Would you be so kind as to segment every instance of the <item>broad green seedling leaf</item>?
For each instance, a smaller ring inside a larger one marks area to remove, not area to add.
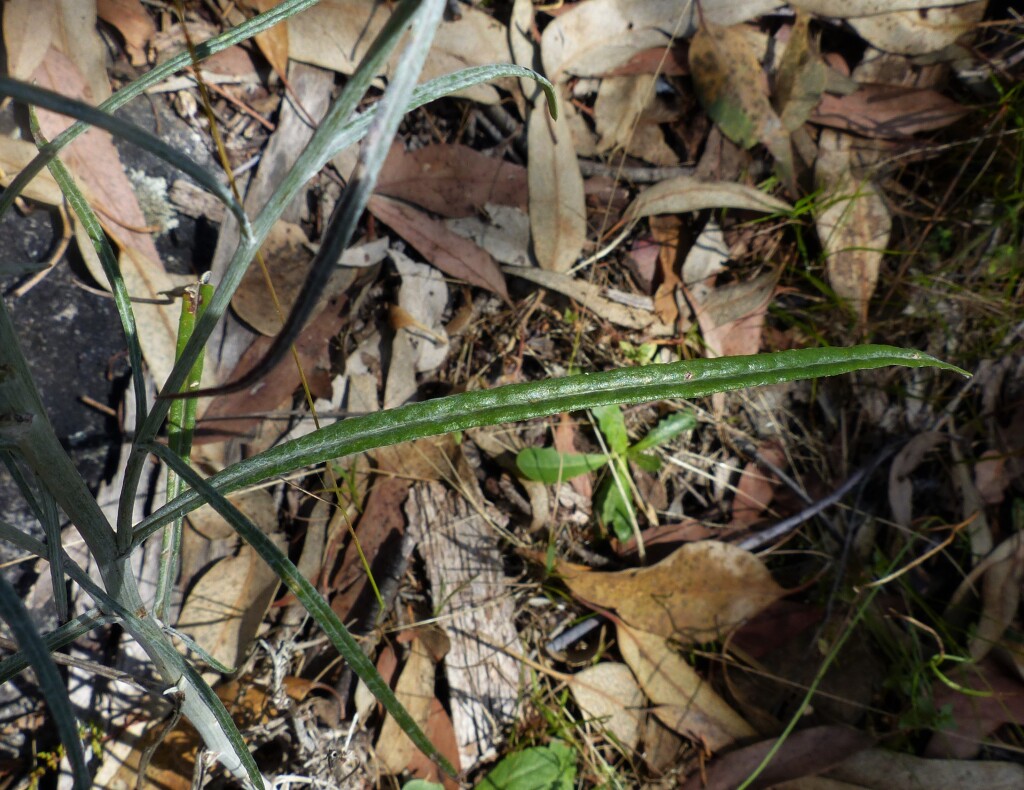
[[[628,467],[624,457],[616,455],[609,466],[610,472],[595,496],[601,523],[611,528],[617,538],[621,541],[628,541],[633,534],[633,525],[636,519],[632,498]]]
[[[552,448],[526,448],[516,456],[516,463],[519,470],[527,479],[538,481],[548,484],[554,484],[574,478],[592,471],[599,471],[606,463],[610,456],[602,454],[562,453]]]
[[[506,756],[495,767],[477,786],[477,790],[571,790],[575,786],[576,774],[576,758],[571,748],[560,741],[553,741],[549,746],[533,747]]]

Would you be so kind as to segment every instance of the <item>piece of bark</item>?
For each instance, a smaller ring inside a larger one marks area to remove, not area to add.
[[[509,581],[504,576],[498,532],[493,525],[507,523],[507,517],[489,511],[485,517],[480,508],[438,482],[416,483],[405,505],[410,529],[420,536],[419,550],[425,565],[438,618],[452,645],[444,661],[451,698],[451,711],[463,770],[470,770],[496,754],[496,745],[504,730],[514,722],[519,698],[519,666],[509,653],[521,651],[513,621],[514,608]]]

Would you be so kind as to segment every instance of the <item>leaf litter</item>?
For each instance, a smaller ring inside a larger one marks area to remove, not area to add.
[[[931,135],[969,116],[973,104],[943,82],[922,82],[928,63],[970,60],[987,3],[798,0],[780,12],[777,3],[588,0],[549,10],[518,0],[507,23],[482,6],[461,4],[440,31],[424,77],[498,60],[540,68],[557,86],[562,114],[551,120],[532,84],[480,85],[446,108],[414,112],[387,161],[366,224],[365,278],[342,268],[297,346],[316,396],[338,414],[401,404],[433,387],[446,391],[547,373],[806,345],[809,335],[848,342],[866,332],[881,340],[879,296],[893,263],[908,180],[892,163],[905,153],[935,161]],[[768,520],[794,518],[824,495],[850,447],[883,424],[864,417],[888,381],[866,376],[852,387],[864,410],[856,413],[834,389],[781,388],[785,410],[756,414],[753,400],[719,397],[694,436],[657,447],[657,468],[631,470],[642,494],[637,537],[655,550],[641,566],[590,519],[602,469],[550,490],[519,478],[512,447],[542,446],[546,426],[518,426],[514,438],[475,437],[379,454],[263,500],[269,531],[291,543],[342,619],[361,619],[368,650],[378,649],[400,696],[434,740],[487,787],[543,764],[556,784],[579,772],[594,787],[635,758],[644,778],[693,783],[710,753],[709,786],[733,786],[751,773],[783,726],[732,675],[767,666],[816,627],[802,661],[809,667],[833,641],[846,603],[838,599],[769,637],[759,624],[833,566],[755,556],[723,541]],[[902,717],[933,737],[923,759],[865,747],[873,696],[836,685],[863,712],[856,729],[811,721],[782,744],[766,777],[796,781],[816,773],[868,787],[900,786],[880,772],[964,771],[963,776],[1013,775],[1002,763],[955,763],[1012,721],[1020,677],[994,668],[991,651],[1014,666],[1022,554],[995,509],[1018,500],[1011,431],[990,429],[977,456],[951,445],[950,454],[974,472],[955,476],[964,507],[928,501],[949,435],[923,433],[898,455],[873,520],[891,518],[911,534],[937,512],[973,517],[974,555],[947,618],[974,635],[958,643],[946,633],[950,661],[971,657],[978,667],[955,672],[937,659],[916,668],[932,680],[932,703],[903,699]],[[258,206],[279,153],[299,150],[304,113],[321,116],[337,74],[348,75],[388,13],[361,3],[326,0],[261,36],[239,63],[243,71],[262,56],[272,75],[251,73],[218,104],[238,166],[264,144],[254,133],[286,82],[301,110],[284,103],[250,190]],[[178,623],[221,661],[242,663],[241,684],[281,702],[287,685],[272,664],[285,661],[291,686],[314,675],[349,690],[319,647],[302,658],[252,649],[267,628],[288,643],[301,633],[244,548],[216,557],[216,529],[196,540]],[[96,29],[85,3],[5,4],[3,22],[11,72],[99,102],[109,90],[100,37],[66,32]],[[155,295],[174,287],[109,138],[90,132],[66,162],[104,211],[134,296]],[[201,441],[234,441],[213,463],[272,444],[289,429],[298,377],[291,362],[275,370],[258,391],[217,399],[200,422]],[[286,311],[341,186],[325,175],[280,228],[266,255]],[[132,0],[99,0],[99,16],[118,30],[126,64],[143,68],[181,36],[169,19]],[[883,540],[858,499],[847,522],[828,517],[809,553],[841,557],[840,571],[868,573],[870,540]],[[608,615],[615,627],[581,665],[542,649],[548,634],[589,609]],[[385,771],[444,782],[388,721],[372,718],[365,730]],[[899,600],[871,634],[898,669],[906,662],[913,609]],[[251,273],[232,306],[243,323],[271,336],[277,323],[261,283]],[[586,198],[611,193],[581,162],[598,157],[610,172],[651,176],[613,207]],[[169,331],[155,309],[141,330],[148,366],[159,383],[168,368]],[[563,418],[555,434],[558,452],[601,458],[594,433]],[[32,146],[6,137],[0,149],[5,181],[28,160]],[[666,416],[650,405],[625,412],[629,432],[642,436]],[[267,342],[240,328],[236,374],[261,356]],[[925,561],[906,570],[926,592],[945,581],[943,569]],[[628,270],[619,247],[640,229],[652,247]],[[50,206],[61,199],[42,175],[25,196]],[[173,95],[182,114],[201,129],[187,83]],[[821,438],[795,427],[818,398]],[[216,32],[221,21],[198,10],[187,19],[192,31]],[[543,683],[561,677],[573,695],[557,701]],[[313,519],[305,488],[335,510]],[[163,765],[163,780],[171,787],[191,766]],[[1000,385],[987,395],[990,412],[1011,393]],[[445,654],[429,645],[442,632],[453,647]],[[285,714],[258,701],[265,722]],[[817,301],[831,313],[807,325]],[[274,3],[252,0],[239,6],[260,12]],[[966,738],[946,737],[949,720]]]

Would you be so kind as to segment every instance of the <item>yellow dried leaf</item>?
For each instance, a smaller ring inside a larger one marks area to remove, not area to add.
[[[666,639],[658,635],[619,624],[617,631],[620,651],[653,705],[652,712],[663,724],[680,733],[699,741],[711,750],[719,750],[739,739],[756,735],[754,728],[735,712],[683,658],[671,649]]]
[[[630,626],[679,641],[694,642],[713,640],[755,615],[785,594],[761,561],[751,553],[722,542],[703,541],[682,546],[659,563],[645,568],[615,572],[580,571],[572,567],[559,569],[571,591],[580,598],[594,605],[615,610]]]

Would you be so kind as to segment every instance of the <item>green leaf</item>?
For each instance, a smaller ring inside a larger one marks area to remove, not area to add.
[[[683,432],[693,429],[696,425],[696,419],[691,412],[677,412],[662,420],[642,439],[629,449],[630,456],[661,445],[667,443]]]
[[[31,618],[19,595],[4,576],[0,574],[0,619],[6,622],[12,634],[35,672],[38,684],[49,709],[53,724],[64,746],[72,768],[74,787],[86,790],[91,787],[90,775],[86,766],[82,744],[77,729],[77,722],[66,688],[42,638],[36,630]]]
[[[559,741],[553,741],[550,745],[542,747],[532,747],[506,756],[495,767],[477,786],[477,790],[573,790],[576,778],[576,756],[570,747]]]
[[[628,541],[633,535],[633,525],[635,521],[635,512],[628,477],[628,472],[622,459],[618,458],[611,466],[612,473],[606,478],[595,497],[599,518],[602,524],[611,529],[620,541]]]
[[[402,790],[444,790],[444,786],[442,784],[420,779],[415,779],[406,783],[402,786]]]
[[[591,410],[597,420],[601,432],[604,436],[610,450],[615,454],[622,455],[628,451],[629,440],[621,408],[617,405],[608,405]]]
[[[561,453],[553,448],[528,448],[521,451],[516,458],[516,463],[519,470],[527,479],[553,484],[574,478],[599,469],[607,462],[608,456],[604,454]]]
[[[654,455],[646,453],[637,453],[631,448],[628,459],[634,463],[642,470],[652,474],[658,473],[662,467],[661,459]]]
[[[690,399],[748,387],[827,376],[894,365],[910,367],[935,367],[968,375],[965,371],[921,352],[877,345],[865,345],[846,348],[799,349],[766,354],[683,361],[551,379],[453,395],[343,420],[296,440],[282,444],[232,466],[209,478],[209,484],[224,494],[303,467],[384,446],[450,432],[620,403],[638,403],[673,398]],[[187,513],[202,505],[202,498],[189,490],[136,525],[134,544],[138,544],[176,515]]]

